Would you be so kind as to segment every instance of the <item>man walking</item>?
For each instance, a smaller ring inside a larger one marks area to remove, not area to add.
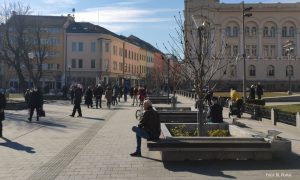
[[[79,84],[75,87],[74,94],[74,105],[72,114],[69,116],[73,117],[74,117],[74,116],[77,110],[78,112],[78,117],[82,117],[81,105],[83,92]]]
[[[102,101],[103,89],[101,85],[102,84],[98,84],[94,92],[94,95],[96,99],[96,107],[98,110],[98,104],[101,109],[102,107]]]

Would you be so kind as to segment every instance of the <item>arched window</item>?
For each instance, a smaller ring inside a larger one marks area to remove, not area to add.
[[[270,37],[275,37],[276,31],[275,27],[273,25],[270,29]]]
[[[230,75],[229,73],[230,77],[236,77],[237,75],[237,70],[235,65],[230,65],[230,70],[229,68],[230,73],[229,71]]]
[[[293,68],[293,66],[292,65],[288,65],[287,67],[286,65],[286,74],[287,78],[289,75],[292,76],[294,75],[293,71],[294,73]]]
[[[269,32],[268,27],[264,27],[264,29],[263,33],[264,37],[268,37],[269,36]]]
[[[252,27],[251,32],[252,36],[256,36],[257,32],[257,28],[256,27]]]
[[[231,37],[231,27],[227,26],[229,27],[226,27],[225,32],[227,37]]]
[[[270,77],[274,77],[275,73],[275,70],[274,66],[270,65],[267,67],[267,76]]]
[[[290,37],[294,37],[295,33],[295,31],[293,26],[292,25],[289,29],[289,35]]]
[[[249,68],[249,76],[253,76],[252,77],[256,76],[256,67],[254,65],[250,65]]]
[[[285,25],[282,29],[282,37],[287,37],[287,27]]]
[[[247,25],[247,27],[245,27],[245,36],[250,36],[250,29]]]
[[[233,28],[233,35],[232,33],[233,37],[238,37],[238,27],[236,26],[234,27]]]

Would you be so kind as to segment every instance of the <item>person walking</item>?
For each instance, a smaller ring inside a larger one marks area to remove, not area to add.
[[[223,108],[218,102],[218,98],[216,97],[212,97],[211,102],[212,100],[212,104],[209,108],[207,118],[209,122],[218,123],[222,123],[223,121]]]
[[[110,109],[112,101],[113,93],[112,88],[109,86],[108,86],[105,92],[105,97],[107,100],[107,107]]]
[[[42,104],[43,104],[42,100],[43,102],[41,91],[36,88],[35,87],[31,93],[30,92],[29,103],[30,111],[29,115],[30,117],[28,119],[30,123],[32,121],[32,117],[34,112],[35,109],[36,111],[36,121],[39,121],[39,118],[40,114],[39,114],[42,109]]]
[[[263,95],[263,89],[261,84],[260,83],[259,81],[256,86],[256,95],[257,95],[259,100],[260,100],[262,95]]]
[[[3,127],[2,122],[5,118],[5,113],[4,111],[6,107],[6,98],[4,92],[0,92],[0,137],[3,137]]]
[[[78,112],[78,117],[82,117],[81,105],[83,93],[81,86],[79,84],[75,87],[74,94],[74,105],[72,114],[69,116],[73,117],[74,117],[74,116],[77,110]]]
[[[91,87],[89,85],[85,95],[85,103],[89,109],[90,106],[92,109],[93,105],[93,92]]]
[[[132,156],[136,157],[140,157],[141,155],[141,138],[143,138],[149,140],[158,140],[161,133],[160,119],[158,113],[152,108],[152,104],[150,100],[145,100],[143,104],[143,107],[145,111],[141,120],[138,126],[133,126],[132,129],[136,136],[136,144],[137,142],[136,150],[135,152],[130,154]]]
[[[70,88],[70,92],[71,104],[74,104],[74,99],[75,87],[73,84]]]
[[[136,85],[133,91],[133,101],[132,106],[134,106],[135,102],[138,107],[138,97],[137,99],[139,91],[138,85],[137,87]]]
[[[250,87],[249,99],[251,100],[255,100],[255,86],[253,83]]]
[[[102,101],[103,89],[101,85],[102,84],[98,84],[94,92],[94,95],[96,99],[96,107],[98,110],[98,104],[101,109],[102,107]]]

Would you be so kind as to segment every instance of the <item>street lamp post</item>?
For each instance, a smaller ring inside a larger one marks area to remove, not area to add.
[[[290,40],[286,42],[283,47],[285,50],[287,54],[288,58],[288,65],[286,71],[287,71],[288,79],[288,90],[287,94],[290,95],[292,95],[291,85],[291,81],[292,69],[290,64],[291,54],[292,53],[294,53],[294,49],[295,43],[294,45],[293,41],[290,41]]]
[[[68,69],[69,74],[68,79],[68,84],[72,83],[71,82],[71,73],[70,72],[71,66],[69,64]]]
[[[167,101],[169,105],[169,99],[170,89],[169,85],[170,87],[170,81],[169,83],[170,79],[169,80],[170,76],[169,78],[170,74],[169,76],[170,65],[170,58],[167,59],[168,65],[167,69],[168,67],[167,78],[167,82],[168,80],[167,84],[168,82],[167,89],[167,94],[168,92],[167,97],[168,100]]]
[[[245,17],[251,17],[252,15],[252,13],[247,13],[253,9],[254,8],[250,7],[245,8],[244,5],[244,0],[242,3],[242,28],[243,36],[242,34],[243,48],[243,99],[245,103],[246,99],[246,58],[245,45],[246,47],[245,38]]]

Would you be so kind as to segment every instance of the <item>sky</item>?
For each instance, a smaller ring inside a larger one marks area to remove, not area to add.
[[[64,15],[73,14],[71,9],[75,8],[75,21],[80,22],[89,22],[104,27],[117,34],[127,36],[134,35],[150,43],[165,53],[165,50],[163,44],[167,44],[171,39],[169,35],[175,35],[176,31],[175,30],[177,26],[174,16],[178,17],[180,12],[182,13],[184,6],[184,0],[19,0],[23,3],[30,6],[34,15]],[[283,2],[281,3],[300,2],[300,0],[245,0],[245,3],[255,3],[259,2],[270,3]],[[240,3],[242,0],[220,0],[221,2],[228,3]],[[10,2],[14,0],[0,0],[1,5],[5,2]]]

